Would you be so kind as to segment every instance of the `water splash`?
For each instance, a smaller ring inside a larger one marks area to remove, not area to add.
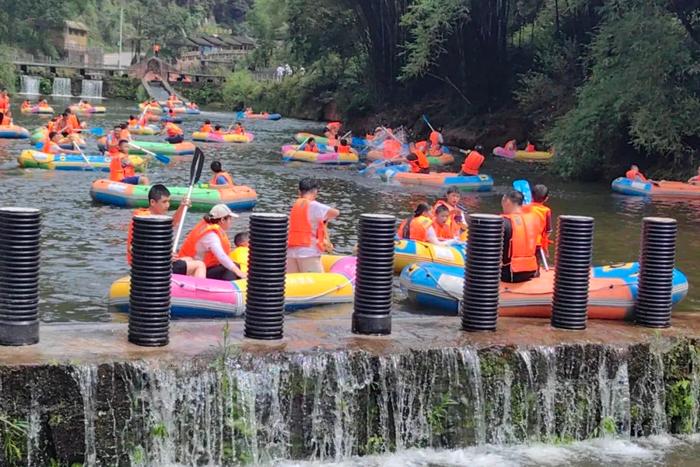
[[[95,406],[96,397],[95,390],[97,386],[97,378],[98,368],[93,365],[81,365],[72,367],[73,377],[78,385],[83,404],[84,428],[85,460],[86,466],[95,465],[97,460],[96,447],[95,424],[95,419],[96,415]]]
[[[102,99],[102,90],[103,82],[100,80],[94,80],[84,79],[82,82],[82,86],[81,97],[85,98]]]
[[[52,95],[58,97],[71,97],[71,82],[70,78],[65,78],[55,77],[53,83],[53,90]]]
[[[21,75],[21,90],[20,94],[31,95],[40,95],[40,78],[26,75]]]

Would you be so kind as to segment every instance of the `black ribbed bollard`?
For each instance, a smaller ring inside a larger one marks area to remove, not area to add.
[[[253,213],[250,218],[250,245],[248,265],[248,275],[246,297],[245,328],[245,337],[263,340],[281,339],[283,335],[283,323],[284,315],[288,228],[288,216],[283,214],[265,213]]]
[[[170,216],[133,216],[132,263],[131,267],[130,304],[128,335],[129,342],[142,346],[166,346],[169,341],[169,328],[171,305],[171,292],[173,225]]]
[[[462,329],[466,331],[496,331],[499,302],[500,274],[501,270],[503,235],[503,218],[497,215],[485,214],[470,214],[469,219],[469,238],[467,248],[467,257],[465,263],[465,271],[462,306]]]
[[[39,342],[38,293],[40,258],[41,215],[39,209],[12,207],[0,208],[0,345],[14,346],[35,344]]]
[[[352,332],[357,334],[374,335],[386,335],[391,334],[391,315],[393,286],[394,242],[396,227],[396,216],[376,214],[362,214],[360,218],[358,237],[359,242],[354,301],[354,311],[352,317]]]
[[[670,327],[672,306],[673,273],[675,266],[676,241],[677,233],[677,223],[675,219],[668,218],[648,217],[643,219],[643,226],[640,259],[640,267],[638,291],[635,309],[635,320],[638,324],[649,327],[661,328]]]
[[[552,327],[571,330],[582,330],[586,328],[593,241],[594,221],[593,217],[561,215],[558,220],[554,287],[551,322]]]

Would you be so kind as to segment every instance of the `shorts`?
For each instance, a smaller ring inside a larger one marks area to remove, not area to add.
[[[140,180],[140,176],[132,176],[130,177],[126,177],[121,180],[122,184],[123,183],[134,185],[138,185]]]
[[[222,265],[217,265],[206,270],[206,278],[210,279],[214,279],[228,281],[237,280],[241,278],[231,271],[227,269]]]
[[[172,262],[172,273],[174,274],[185,275],[187,274],[187,265],[186,261],[182,260],[177,260]]]
[[[324,272],[320,256],[313,256],[315,257],[293,258],[287,257],[287,272],[290,273],[315,272],[319,273]]]

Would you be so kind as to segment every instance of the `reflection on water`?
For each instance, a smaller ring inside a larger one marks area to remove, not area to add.
[[[80,320],[110,320],[106,305],[107,292],[112,281],[128,272],[124,257],[125,230],[131,211],[92,204],[89,195],[90,182],[100,176],[87,172],[59,172],[18,169],[15,157],[29,145],[26,141],[0,140],[0,177],[4,187],[1,204],[39,207],[44,213],[44,249],[41,288],[43,319],[49,321]],[[340,253],[350,253],[356,241],[356,226],[359,215],[365,212],[381,212],[407,217],[417,202],[425,200],[433,202],[439,194],[419,187],[408,188],[388,186],[377,180],[360,178],[351,168],[320,167],[301,163],[282,164],[279,149],[298,131],[320,131],[321,124],[284,118],[279,122],[261,121],[246,122],[246,127],[256,134],[255,144],[245,145],[202,144],[207,160],[202,180],[209,180],[208,162],[218,157],[237,182],[255,187],[259,197],[257,211],[286,211],[296,195],[296,184],[301,176],[314,176],[324,181],[320,200],[341,209],[341,217],[332,226],[333,241]],[[583,184],[562,182],[548,177],[541,166],[489,158],[484,169],[497,180],[493,193],[464,195],[463,203],[472,211],[495,212],[500,211],[500,195],[507,190],[512,179],[523,178],[548,184],[552,191],[551,205],[555,213],[588,215],[596,217],[595,264],[637,259],[641,217],[650,215],[676,217],[680,225],[678,265],[688,276],[692,285],[700,276],[700,266],[696,263],[700,253],[700,238],[696,235],[700,221],[700,201],[650,201],[611,194],[608,184]],[[151,180],[182,186],[188,181],[189,163],[186,159],[167,167],[158,165],[148,168]],[[133,103],[106,101],[109,114],[91,118],[91,125],[107,128],[137,111]],[[230,124],[235,116],[231,113],[205,112],[199,116],[185,116],[184,129],[188,135],[207,117],[216,123]],[[40,117],[18,115],[17,123],[31,129],[46,119]],[[700,294],[691,287],[689,299],[684,302],[682,309],[698,309]],[[235,231],[245,230],[248,213],[236,221]],[[188,214],[186,227],[192,227],[201,214]],[[412,311],[407,303],[398,304],[399,313]],[[94,141],[87,152],[96,152]]]

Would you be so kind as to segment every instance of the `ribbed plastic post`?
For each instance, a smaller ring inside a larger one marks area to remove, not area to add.
[[[668,218],[648,217],[643,219],[642,241],[641,245],[639,282],[635,312],[635,321],[642,326],[660,328],[669,327],[671,323],[673,279],[673,273],[675,266],[677,223],[675,219]]]
[[[168,344],[171,306],[171,287],[173,230],[172,218],[165,216],[134,216],[133,222],[132,258],[130,286],[130,305],[128,331],[128,341],[141,346],[164,346]]]
[[[253,213],[250,218],[250,246],[248,264],[248,275],[246,295],[245,330],[245,336],[252,339],[267,340],[281,339],[283,335],[283,329],[288,229],[288,216],[283,214],[265,213]]]
[[[39,342],[38,291],[40,260],[41,215],[39,209],[12,207],[0,208],[0,345],[15,346],[35,344]]]
[[[470,214],[469,219],[469,239],[467,249],[462,306],[462,329],[466,331],[495,331],[498,313],[501,263],[502,259],[503,229],[503,218],[497,215],[485,214]]]
[[[358,233],[359,241],[356,282],[355,286],[354,307],[352,318],[352,332],[357,334],[374,335],[386,335],[391,334],[391,316],[393,284],[394,243],[396,224],[396,216],[375,214],[361,214]]]
[[[589,298],[590,272],[592,256],[594,225],[594,219],[590,217],[562,215],[558,218],[554,289],[551,322],[552,327],[571,330],[582,330],[586,328],[588,302]]]

